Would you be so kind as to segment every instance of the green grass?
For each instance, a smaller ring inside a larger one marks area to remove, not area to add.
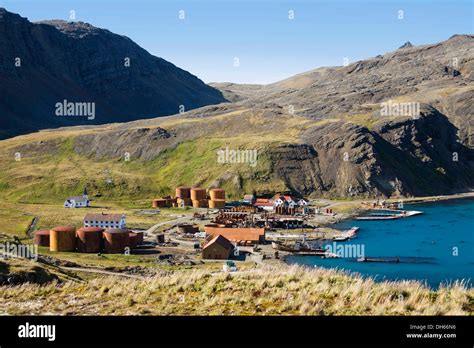
[[[97,160],[76,154],[73,150],[73,137],[67,137],[61,141],[57,153],[47,154],[40,154],[30,157],[25,156],[18,163],[0,155],[0,197],[12,202],[29,203],[41,203],[60,204],[68,196],[81,194],[86,185],[91,197],[99,200],[123,202],[129,207],[145,208],[150,204],[145,201],[161,196],[174,194],[175,187],[182,185],[193,185],[206,187],[217,181],[225,188],[230,199],[240,199],[243,192],[250,192],[255,189],[263,189],[282,185],[268,179],[271,165],[263,149],[259,155],[257,167],[239,164],[218,164],[216,151],[227,146],[234,148],[245,148],[240,139],[235,140],[234,146],[228,139],[209,139],[203,138],[185,142],[164,151],[156,158],[150,161],[135,160],[126,162],[119,159]],[[235,186],[236,176],[241,177],[242,187]],[[113,182],[106,182],[109,177]],[[251,180],[244,178],[257,178]]]

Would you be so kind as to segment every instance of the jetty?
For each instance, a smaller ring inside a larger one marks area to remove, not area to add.
[[[359,262],[373,262],[390,263],[400,263],[400,259],[399,257],[395,258],[376,258],[362,257],[356,260]]]

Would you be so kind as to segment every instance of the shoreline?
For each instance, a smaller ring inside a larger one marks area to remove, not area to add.
[[[403,201],[404,204],[436,203],[459,200],[474,199],[474,192],[466,192],[466,193],[438,196],[414,197]],[[336,221],[328,225],[334,228],[334,225],[342,221],[346,221],[351,219],[355,216],[359,215],[368,210],[361,207],[357,207],[350,213],[342,213]],[[281,256],[281,262],[290,266],[294,264],[288,261],[288,257],[295,256],[300,256],[296,253],[287,253]],[[391,280],[389,278],[388,281],[398,283],[406,281],[414,281],[422,283],[428,282],[427,280],[406,278],[408,279]],[[317,265],[313,266],[297,263],[298,265],[308,267],[308,269],[312,269],[313,267],[333,270],[338,268],[334,267],[319,266]],[[428,287],[436,290],[445,283],[442,282],[437,285],[428,285]],[[351,269],[341,269],[349,274],[356,273],[358,272]],[[394,202],[398,202],[401,200],[387,199],[387,202],[393,203]],[[474,284],[471,283],[467,286],[469,290],[474,288]],[[365,275],[365,277],[373,279],[377,278],[370,275]],[[360,203],[362,201],[358,201],[353,203],[356,204]],[[329,239],[325,242],[332,242]],[[356,226],[356,221],[353,222]]]
[[[328,216],[319,223],[324,226],[331,227],[338,223],[352,219],[355,217],[360,215],[364,212],[369,210],[369,209],[361,207],[361,203],[366,200],[359,199],[352,201],[343,201],[345,202],[327,200],[330,202],[327,206],[332,208],[342,204],[354,204],[354,208],[347,212],[338,212],[338,216],[330,217]],[[435,203],[439,202],[464,199],[474,199],[474,191],[470,191],[468,192],[458,193],[450,195],[426,196],[402,198],[391,198],[385,199],[389,203],[403,202],[401,203],[405,204]]]
[[[396,199],[389,199],[386,201],[393,202],[402,201],[403,203],[412,204],[419,203],[434,202],[454,200],[461,199],[465,199],[474,198],[474,191],[467,192],[448,195],[429,196],[415,197]]]

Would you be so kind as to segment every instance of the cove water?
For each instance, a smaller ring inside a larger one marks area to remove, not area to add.
[[[302,256],[292,255],[287,258],[287,263],[330,268],[336,268],[372,277],[377,281],[415,279],[426,283],[433,288],[437,288],[441,284],[451,283],[456,280],[465,280],[467,286],[472,287],[474,283],[474,199],[462,199],[442,202],[405,205],[405,210],[412,210],[423,211],[422,215],[395,220],[375,221],[367,221],[347,220],[333,226],[342,230],[355,226],[361,227],[355,239],[340,243],[360,244],[364,246],[364,255],[369,258],[393,259],[400,258],[400,263],[358,262],[356,258],[344,258],[324,259],[314,256]],[[324,245],[333,245],[333,241],[329,242]]]

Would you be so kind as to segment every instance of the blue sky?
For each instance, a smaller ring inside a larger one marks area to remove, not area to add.
[[[70,9],[75,11],[77,19],[129,37],[151,53],[163,58],[196,75],[206,82],[270,83],[322,66],[342,65],[345,57],[351,62],[392,51],[408,40],[417,45],[442,41],[454,34],[473,34],[473,0],[443,1],[410,0],[406,1],[322,1],[220,0],[188,0],[184,1],[154,0],[0,0],[0,6],[17,13],[33,21],[45,19],[69,19]],[[179,20],[179,10],[185,10],[185,20]],[[239,58],[240,66],[234,67],[234,58]],[[289,19],[289,10],[294,10],[294,19]],[[398,10],[403,10],[403,19],[398,19]]]

